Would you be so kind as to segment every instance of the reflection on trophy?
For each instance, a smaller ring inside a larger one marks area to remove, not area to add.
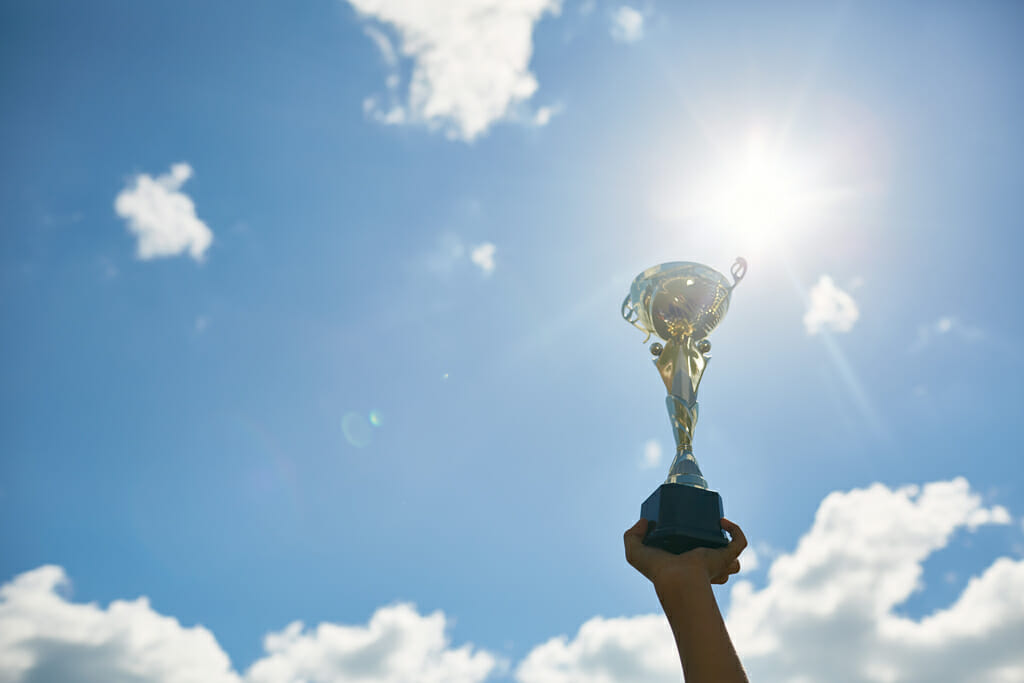
[[[647,334],[646,342],[653,333],[665,343],[653,342],[649,349],[668,392],[666,403],[676,442],[676,453],[666,480],[642,505],[641,516],[650,521],[644,542],[677,554],[698,547],[724,547],[728,541],[720,526],[723,509],[720,495],[709,489],[692,451],[692,438],[698,415],[697,390],[710,357],[711,344],[706,337],[720,322],[727,312],[732,291],[747,272],[745,259],[737,258],[731,269],[732,284],[722,274],[704,265],[688,262],[672,262],[649,268],[636,277],[622,306],[623,318]]]

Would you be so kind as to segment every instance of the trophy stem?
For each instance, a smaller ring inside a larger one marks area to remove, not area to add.
[[[665,484],[680,484],[703,489],[707,489],[708,485],[702,474],[692,450],[693,431],[695,427],[698,415],[698,404],[694,401],[691,405],[675,394],[669,394],[666,399],[666,403],[676,443],[676,455],[668,473]]]

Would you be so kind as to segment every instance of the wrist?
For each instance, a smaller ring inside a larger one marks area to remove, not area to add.
[[[710,586],[710,578],[705,567],[701,563],[677,562],[655,574],[651,579],[659,599],[663,600],[680,595],[684,595],[703,586]]]

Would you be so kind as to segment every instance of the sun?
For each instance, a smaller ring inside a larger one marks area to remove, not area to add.
[[[730,233],[754,247],[764,247],[767,243],[781,240],[794,231],[806,225],[821,194],[808,167],[809,163],[791,150],[770,143],[760,134],[752,133],[741,147],[730,151],[712,167],[698,202],[701,206],[700,212],[710,225]]]
[[[815,224],[828,195],[821,183],[821,161],[772,139],[762,131],[753,129],[735,143],[717,146],[713,154],[691,161],[688,168],[661,197],[669,197],[667,214],[670,218],[697,225],[717,241],[750,255],[785,246],[801,231]],[[663,200],[663,215],[666,204]]]
[[[760,140],[754,139],[735,164],[724,169],[715,192],[710,195],[711,208],[724,221],[745,229],[778,226],[798,219],[810,192],[810,183],[794,160],[768,149]]]

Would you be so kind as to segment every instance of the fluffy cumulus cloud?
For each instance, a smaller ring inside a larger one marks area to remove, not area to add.
[[[774,554],[762,587],[741,579],[733,587],[726,621],[752,680],[788,682],[884,683],[888,682],[1009,683],[1024,679],[1024,560],[1000,556],[971,580],[950,604],[916,619],[899,609],[915,591],[926,590],[923,565],[932,554],[948,545],[955,534],[1013,521],[1005,508],[985,505],[964,479],[891,489],[878,483],[864,489],[832,493],[821,502],[811,527],[791,553]],[[447,619],[440,611],[425,616],[405,604],[379,608],[366,625],[321,624],[310,629],[297,622],[265,637],[264,654],[243,675],[234,670],[212,634],[201,626],[188,627],[153,610],[145,598],[102,606],[72,602],[65,596],[66,579],[62,568],[47,566],[22,574],[0,588],[0,683],[73,680],[88,683],[443,683],[478,683],[507,670],[499,656],[465,645],[454,648],[446,634]],[[662,614],[589,619],[571,636],[558,636],[533,648],[513,670],[518,683],[606,683],[642,681],[679,683],[679,666],[670,630]]]
[[[679,683],[680,677],[679,661],[669,627],[663,615],[645,615],[636,617],[607,619],[598,616],[583,624],[574,638],[557,637],[533,649],[516,668],[516,679],[521,683],[630,683],[637,681],[652,683]]]
[[[644,14],[630,6],[622,5],[612,13],[610,30],[613,39],[618,42],[629,43],[635,42],[643,38],[644,28]]]
[[[391,124],[421,124],[444,130],[449,137],[470,141],[482,134],[496,121],[518,114],[536,125],[545,124],[554,110],[542,107],[535,115],[525,114],[519,110],[536,92],[539,83],[528,68],[533,48],[532,34],[535,23],[548,12],[558,13],[561,0],[425,0],[414,2],[403,0],[349,0],[350,4],[371,23],[366,29],[389,69],[386,95],[370,97],[363,103],[366,113],[380,122]],[[401,67],[403,59],[411,62],[411,73],[405,78]]]
[[[955,532],[988,524],[1007,524],[1011,518],[1003,507],[986,508],[964,479],[893,490],[878,484],[863,490],[831,494],[822,502],[810,531],[802,538],[794,552],[777,558],[768,572],[768,583],[761,591],[742,581],[734,588],[728,623],[753,678],[767,680],[896,681],[999,681],[1024,680],[1024,650],[1012,644],[1024,642],[1024,561],[1000,558],[969,583],[955,603],[917,620],[900,614],[897,608],[914,592],[923,589],[923,562],[935,551],[946,546]]]
[[[470,254],[470,260],[486,275],[490,275],[493,271],[495,267],[495,261],[494,259],[496,248],[494,244],[489,242],[485,242],[473,248]]]
[[[114,601],[106,609],[94,604],[75,603],[66,597],[67,579],[61,567],[45,566],[19,575],[0,589],[0,683],[25,683],[39,681],[74,681],[78,683],[340,683],[479,683],[501,667],[501,662],[491,654],[466,647],[451,648],[446,633],[447,620],[440,611],[423,617],[409,604],[380,608],[365,626],[322,624],[307,631],[299,622],[265,638],[266,655],[255,662],[244,676],[237,673],[212,634],[201,626],[183,627],[177,620],[154,611],[145,597],[130,601]]]
[[[476,683],[485,679],[499,666],[498,660],[488,652],[472,650],[470,646],[452,649],[445,633],[446,619],[440,611],[423,617],[410,604],[380,608],[366,626],[344,626],[327,622],[307,631],[297,621],[278,633],[267,635],[264,645],[267,655],[252,666],[245,679],[250,683],[333,682],[398,683],[414,682],[429,683]]]
[[[172,166],[169,173],[154,178],[146,174],[139,174],[116,197],[114,206],[117,214],[128,222],[129,230],[137,237],[137,255],[142,260],[179,255],[187,251],[194,260],[201,261],[213,238],[213,234],[207,225],[197,217],[193,200],[180,190],[194,172],[188,163],[179,163]]]
[[[859,310],[855,301],[850,294],[836,286],[831,277],[823,274],[810,291],[808,308],[803,319],[804,326],[808,334],[813,335],[825,330],[836,332],[849,332],[859,317]]]
[[[201,626],[184,628],[176,620],[153,611],[146,598],[113,602],[105,609],[96,605],[69,602],[61,593],[67,588],[67,578],[61,567],[44,566],[18,576],[0,588],[0,683],[39,681],[74,681],[81,683],[240,683],[226,656],[211,633]]]
[[[781,681],[885,682],[889,681],[1004,682],[1024,680],[1024,562],[1003,556],[974,578],[952,604],[916,620],[902,614],[898,608],[913,592],[923,589],[923,562],[934,552],[946,546],[955,532],[1012,521],[1004,507],[985,507],[964,479],[894,490],[878,484],[865,489],[833,493],[821,503],[812,526],[793,552],[778,556],[771,565],[765,587],[739,580],[733,589],[727,622],[752,680]],[[609,683],[613,681],[679,681],[679,673],[668,625],[659,614],[619,619],[592,618],[572,639],[558,637],[534,649],[517,668],[520,683]]]

